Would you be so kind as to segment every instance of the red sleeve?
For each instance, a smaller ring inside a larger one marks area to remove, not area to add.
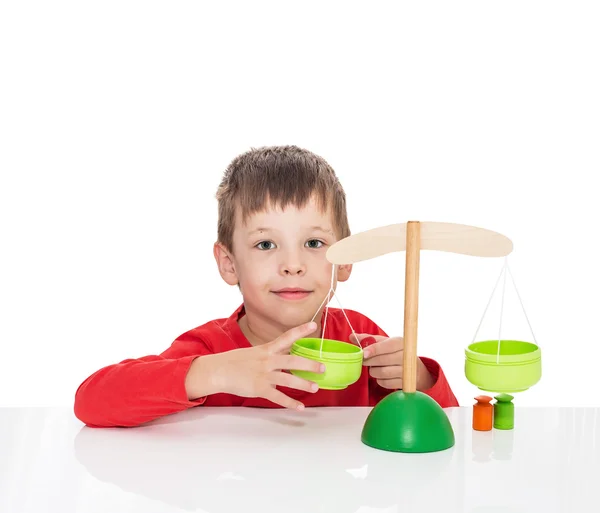
[[[86,379],[79,387],[75,395],[74,413],[76,417],[88,426],[97,427],[133,427],[166,415],[172,414],[203,403],[207,398],[189,401],[185,388],[185,378],[192,361],[199,355],[193,355],[175,359],[168,359],[161,356],[148,356],[137,359],[129,359],[117,364],[107,366],[99,370]]]
[[[430,389],[421,391],[430,396],[443,408],[459,406],[458,402],[440,365],[433,359],[426,357],[419,357],[434,379],[434,384]],[[370,396],[370,401],[372,407],[394,390],[381,387],[378,383],[376,379],[369,376]],[[372,325],[371,334],[389,337],[378,325],[371,321]]]
[[[133,427],[167,415],[173,414],[204,403],[207,398],[200,398],[193,401],[188,400],[185,388],[185,379],[192,361],[197,357],[211,352],[205,344],[191,331],[182,335],[162,354],[127,360],[100,369],[87,378],[78,388],[75,395],[74,413],[77,418],[87,425],[93,427]]]
[[[432,376],[435,381],[433,386],[427,390],[422,391],[438,402],[442,408],[453,407],[459,406],[458,402],[440,365],[433,359],[425,357],[419,357]]]

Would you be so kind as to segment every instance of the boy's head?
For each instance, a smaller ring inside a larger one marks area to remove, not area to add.
[[[227,168],[217,192],[218,208],[218,239],[215,245],[215,255],[221,275],[228,284],[239,286],[244,298],[246,312],[261,317],[263,321],[284,328],[304,323],[311,319],[327,295],[331,281],[332,266],[325,258],[326,251],[335,242],[350,235],[344,191],[330,165],[322,158],[306,150],[293,146],[279,146],[254,149],[235,158]],[[338,266],[334,283],[348,279],[352,266]],[[287,293],[281,290],[286,288],[299,289],[305,292]]]

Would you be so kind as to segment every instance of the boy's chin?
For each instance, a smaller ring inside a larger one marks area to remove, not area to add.
[[[286,327],[288,330],[298,326],[302,325],[311,321],[316,312],[318,305],[314,308],[314,312],[310,307],[301,307],[298,305],[292,305],[290,306],[280,306],[276,312],[272,312],[280,324]]]

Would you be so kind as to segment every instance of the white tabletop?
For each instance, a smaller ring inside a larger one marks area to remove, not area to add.
[[[515,408],[515,430],[476,432],[471,427],[471,407],[446,409],[455,431],[456,445],[447,451],[425,454],[390,453],[369,448],[360,442],[360,433],[369,408],[323,408],[300,411],[200,407],[136,428],[95,429],[82,426],[69,409],[0,409],[0,511],[8,513],[79,512],[84,513],[157,512],[298,512],[307,513],[496,512],[557,512],[598,511],[600,480],[600,408]]]

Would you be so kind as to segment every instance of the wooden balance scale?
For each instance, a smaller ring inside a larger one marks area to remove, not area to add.
[[[404,322],[403,389],[389,394],[374,407],[364,425],[361,437],[362,442],[377,449],[400,452],[430,452],[448,449],[455,444],[454,432],[447,416],[437,402],[427,395],[417,390],[417,346],[420,258],[420,250],[433,250],[479,257],[505,257],[513,251],[512,241],[500,233],[477,227],[450,223],[411,221],[405,223],[388,225],[352,235],[332,245],[325,256],[333,265],[351,264],[395,252],[406,251]],[[468,380],[482,390],[505,392],[520,392],[532,386],[541,378],[541,352],[537,344],[512,340],[476,341],[465,350],[465,374]]]

